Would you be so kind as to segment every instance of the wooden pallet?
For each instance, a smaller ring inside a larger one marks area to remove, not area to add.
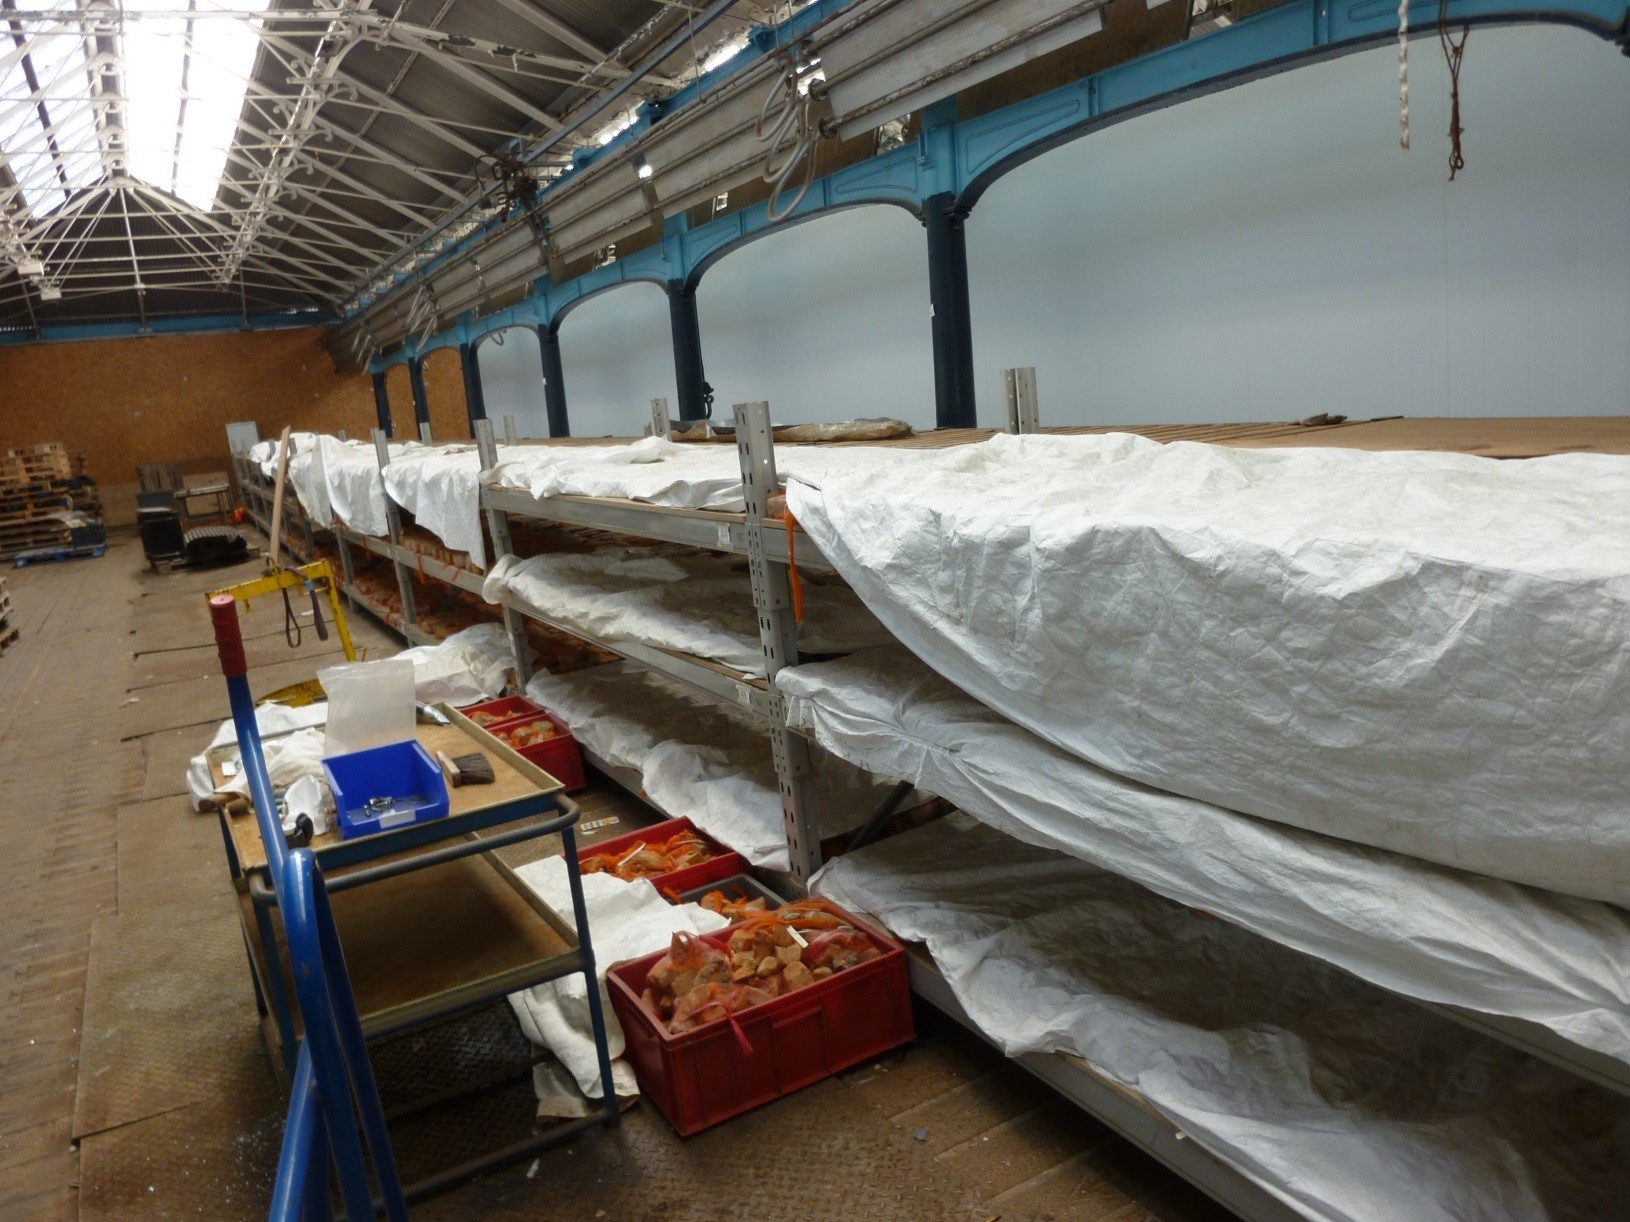
[[[33,549],[66,547],[72,545],[72,530],[64,524],[52,521],[47,527],[20,528],[14,527],[0,527],[0,559],[10,558],[18,553]]]
[[[56,520],[51,516],[56,513],[69,511],[72,507],[71,499],[65,495],[56,500],[13,507],[0,500],[0,529],[9,526],[27,526],[37,523],[50,523]]]
[[[9,554],[0,553],[0,559],[11,559],[15,567],[24,567],[34,563],[63,561],[86,557],[100,557],[106,554],[108,546],[104,543],[75,547],[70,544],[32,548]]]
[[[0,460],[0,480],[30,478],[67,479],[73,476],[73,462],[62,443],[50,442],[8,449]]]
[[[20,629],[14,627],[8,628],[0,627],[0,655],[2,655],[18,642],[20,638]]]
[[[66,455],[59,454],[25,458],[12,456],[0,457],[0,484],[24,486],[58,480],[68,480],[72,478],[72,469]]]

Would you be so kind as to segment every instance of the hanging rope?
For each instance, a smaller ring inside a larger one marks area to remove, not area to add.
[[[1451,144],[1449,156],[1449,181],[1454,181],[1458,173],[1465,165],[1461,142],[1463,131],[1460,119],[1460,103],[1459,78],[1464,51],[1469,34],[1469,25],[1463,25],[1457,43],[1450,32],[1447,21],[1447,0],[1440,0],[1438,12],[1438,36],[1445,56],[1450,78],[1450,124],[1448,133]]]
[[[1406,151],[1410,148],[1408,65],[1408,41],[1409,31],[1408,8],[1409,0],[1400,0],[1398,14],[1399,30],[1398,43],[1400,120],[1400,147]]]

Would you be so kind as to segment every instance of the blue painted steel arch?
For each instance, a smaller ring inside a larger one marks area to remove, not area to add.
[[[1397,5],[1389,0],[1294,0],[1196,40],[1177,43],[956,126],[956,175],[959,205],[970,209],[995,180],[1044,153],[1108,125],[1210,93],[1397,39]],[[1618,0],[1449,0],[1445,17],[1450,25],[1546,24],[1572,26],[1623,45],[1630,30],[1630,4]],[[1410,0],[1411,26],[1422,37],[1435,37],[1438,0]]]
[[[1116,122],[1269,75],[1365,49],[1397,36],[1397,6],[1388,0],[1293,0],[1218,31],[1164,48],[966,122],[955,121],[953,102],[927,108],[923,131],[909,144],[817,178],[791,218],[772,224],[764,202],[690,229],[678,217],[666,224],[662,242],[557,286],[542,277],[524,302],[483,318],[465,317],[418,348],[408,344],[371,364],[376,371],[441,347],[469,343],[506,326],[530,323],[550,326],[583,299],[637,279],[692,288],[712,264],[747,243],[833,211],[872,204],[900,205],[920,215],[927,199],[949,191],[964,214],[997,179],[1046,152]],[[1446,20],[1455,25],[1553,24],[1575,27],[1624,46],[1630,34],[1630,0],[1449,0]],[[1438,0],[1411,0],[1412,22],[1428,37],[1438,17]]]

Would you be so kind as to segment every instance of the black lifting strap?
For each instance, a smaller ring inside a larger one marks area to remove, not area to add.
[[[297,618],[293,610],[288,587],[284,586],[281,590],[285,609],[285,617],[284,632],[286,641],[290,648],[298,648],[302,640],[302,631]]]

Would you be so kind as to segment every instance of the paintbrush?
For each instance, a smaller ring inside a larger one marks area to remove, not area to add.
[[[489,784],[494,782],[495,777],[491,762],[480,752],[450,757],[445,752],[437,751],[437,758],[450,785],[456,787],[467,784]]]

